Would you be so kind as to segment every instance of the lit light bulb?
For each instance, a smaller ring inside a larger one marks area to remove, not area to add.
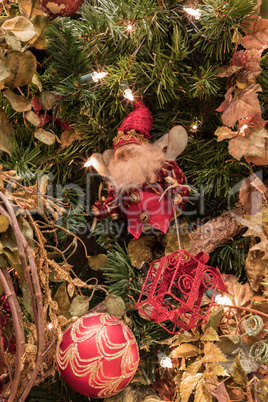
[[[244,134],[245,129],[249,127],[248,126],[247,124],[244,124],[241,128],[239,132],[240,134]]]
[[[163,353],[162,352],[158,352],[157,355],[160,366],[164,368],[171,368],[173,367],[171,359]]]
[[[98,72],[93,72],[92,76],[92,80],[95,82],[99,82],[97,81],[103,78],[108,74],[107,72],[103,72],[97,73]]]
[[[196,19],[196,20],[200,19],[201,15],[201,10],[199,9],[195,9],[191,8],[183,7],[184,11],[188,14]]]
[[[199,125],[196,124],[192,125],[192,130],[197,130],[198,126]]]
[[[130,32],[134,30],[134,26],[133,25],[129,23],[126,28],[126,30]]]
[[[93,166],[94,169],[98,171],[98,162],[94,157],[90,157],[86,162],[84,165],[84,167],[88,167]]]
[[[216,303],[224,306],[225,305],[231,305],[232,303],[231,299],[227,296],[223,296],[219,294],[215,297],[215,301]]]
[[[52,329],[53,327],[52,323],[49,323],[47,327],[49,328],[47,329]]]
[[[125,99],[127,99],[131,101],[135,100],[134,99],[134,97],[131,90],[129,88],[125,90],[124,90],[123,94]]]

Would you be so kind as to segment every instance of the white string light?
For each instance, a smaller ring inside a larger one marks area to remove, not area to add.
[[[201,10],[199,9],[195,9],[191,8],[183,7],[183,10],[188,14],[193,17],[197,20],[200,19],[201,15]]]
[[[105,77],[105,76],[109,74],[106,72],[98,72],[94,71],[94,72],[81,76],[81,80],[84,82],[88,83],[89,82],[97,82]]]
[[[227,296],[223,296],[219,294],[215,297],[215,302],[220,305],[224,306],[225,305],[231,305],[232,303],[231,299]]]
[[[171,359],[163,353],[162,352],[158,352],[157,355],[160,366],[164,368],[171,368],[173,367]]]
[[[123,94],[125,99],[127,99],[131,101],[135,100],[134,99],[134,97],[132,92],[129,88],[125,90],[124,90]]]
[[[130,23],[126,26],[126,30],[129,32],[133,31],[134,30],[134,26]]]
[[[50,331],[53,327],[52,323],[49,323],[47,326],[49,330],[50,328]]]
[[[198,126],[199,125],[196,124],[192,125],[192,130],[195,130],[193,131],[197,130]]]
[[[248,128],[248,125],[247,124],[244,124],[241,128],[239,132],[240,134],[245,135],[244,131],[246,130],[244,129]]]
[[[88,167],[93,166],[93,168],[97,170],[98,166],[98,162],[94,157],[90,157],[86,162],[84,165],[84,167]]]

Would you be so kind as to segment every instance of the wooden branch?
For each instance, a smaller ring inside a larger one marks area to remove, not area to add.
[[[34,258],[27,242],[20,229],[13,209],[6,197],[0,191],[0,197],[3,201],[7,209],[7,213],[1,205],[0,208],[0,212],[8,216],[10,223],[14,230],[14,233],[18,247],[18,251],[28,288],[31,302],[33,307],[35,323],[37,331],[37,353],[35,367],[32,373],[29,381],[20,399],[20,402],[24,402],[34,383],[40,369],[40,367],[43,361],[43,353],[45,349],[45,333],[43,311],[43,302],[39,279]],[[30,277],[27,261],[27,257],[29,262],[31,275]]]
[[[16,294],[9,274],[8,273],[6,268],[0,268],[0,280],[4,289],[6,297],[10,307],[13,320],[14,329],[15,333],[16,345],[16,355],[15,370],[14,377],[12,383],[11,390],[8,401],[11,402],[14,400],[19,384],[21,375],[21,360],[24,353],[25,347],[25,338],[24,333],[23,318],[20,306],[18,302]]]
[[[230,240],[241,231],[244,227],[236,218],[236,216],[241,217],[242,213],[242,210],[238,210],[234,212],[226,212],[219,216],[207,222],[191,233],[190,234],[190,250],[191,254],[195,255],[202,251],[209,254],[216,249],[216,248]]]

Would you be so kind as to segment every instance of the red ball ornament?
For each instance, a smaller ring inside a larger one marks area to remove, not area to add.
[[[106,398],[116,394],[126,387],[134,375],[138,366],[139,360],[139,355],[137,343],[133,334],[126,324],[121,320],[106,313],[89,313],[79,319],[64,332],[62,341],[56,351],[56,359],[59,370],[63,378],[70,387],[81,394],[94,398]]]
[[[59,17],[57,16],[66,17],[72,15],[76,12],[77,12],[83,2],[83,0],[40,0],[40,6],[43,11],[51,17],[54,18]]]

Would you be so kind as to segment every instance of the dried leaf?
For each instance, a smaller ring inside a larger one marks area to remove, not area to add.
[[[265,187],[261,181],[255,174],[250,175],[250,176],[243,180],[239,193],[239,201],[243,206],[245,211],[251,215],[253,215],[261,211],[262,207],[263,196],[263,191]],[[258,178],[258,182],[254,180]]]
[[[29,41],[35,34],[35,31],[34,26],[31,21],[22,16],[17,16],[15,17],[10,19],[4,22],[1,27],[3,29],[6,31],[12,32],[20,41],[25,42]]]
[[[204,362],[223,362],[228,360],[226,358],[221,351],[214,343],[208,342],[204,345]]]
[[[32,80],[32,84],[34,84],[38,88],[41,93],[42,90],[42,85],[37,75],[35,74],[34,73]],[[36,98],[38,99],[37,96]]]
[[[11,32],[6,32],[5,35],[5,41],[8,46],[13,50],[17,51],[21,51],[22,49],[22,45],[19,39]]]
[[[218,308],[217,310],[210,313],[209,316],[208,321],[204,326],[203,324],[202,328],[204,332],[206,328],[211,327],[215,330],[217,330],[217,328],[222,317],[224,313],[224,308]]]
[[[47,91],[42,91],[39,97],[39,102],[40,100],[41,105],[44,109],[48,111],[49,110],[53,109],[55,107],[57,98],[56,97],[52,92],[47,90]]]
[[[204,380],[202,378],[198,384],[196,391],[194,402],[212,402],[212,400],[210,392],[207,388]]]
[[[218,341],[219,339],[219,337],[217,333],[212,327],[207,327],[209,328],[206,328],[205,332],[201,337],[200,339],[203,341],[209,341],[213,342],[214,341]]]
[[[218,73],[216,75],[219,77],[229,77],[234,74],[238,72],[238,71],[242,69],[242,66],[232,65],[231,66],[227,65],[225,66],[223,66],[218,69]]]
[[[223,124],[229,127],[234,127],[235,123],[239,120],[243,118],[247,118],[256,113],[261,113],[260,106],[258,98],[258,92],[262,90],[260,84],[253,84],[239,91],[230,102],[223,112],[222,117]],[[220,111],[218,107],[217,111]]]
[[[9,66],[9,64],[6,58],[1,54],[0,57],[0,81],[2,81],[6,79],[11,74],[11,70]]]
[[[1,214],[0,217],[0,233],[2,233],[6,231],[8,229],[9,225],[9,218],[5,215]]]
[[[54,133],[49,131],[47,131],[41,128],[39,128],[35,130],[34,135],[35,138],[44,143],[47,145],[51,145],[55,143],[56,137]]]
[[[88,264],[91,269],[95,271],[98,271],[99,269],[107,267],[109,261],[108,257],[104,254],[100,254],[96,256],[90,256],[88,259]]]
[[[6,57],[8,62],[11,70],[11,73],[9,77],[4,80],[4,85],[10,88],[14,88],[23,86],[28,85],[31,81],[33,76],[36,71],[37,62],[35,56],[29,51],[23,52],[14,51],[10,51]]]
[[[248,283],[244,284],[239,283],[237,280],[234,280],[229,283],[227,290],[228,290],[228,296],[230,299],[232,303],[232,305],[239,306],[246,306],[250,304],[253,296],[253,294]]]
[[[66,282],[63,282],[57,290],[57,291],[53,299],[53,300],[57,302],[59,310],[60,310],[62,314],[66,317],[66,312],[68,315],[71,304],[70,301],[66,288]]]
[[[201,367],[203,363],[204,359],[203,357],[199,356],[198,356],[194,362],[187,367],[186,372],[193,375],[197,373]]]
[[[31,18],[31,22],[33,23],[35,31],[35,35],[33,37],[29,42],[32,46],[36,48],[36,49],[43,50],[47,48],[47,41],[45,36],[45,32],[50,22],[49,18],[47,16],[39,15],[35,15],[35,16]]]
[[[233,97],[233,95],[232,94],[235,88],[234,87],[230,87],[227,91],[224,97],[225,99],[221,104],[216,110],[216,111],[221,112],[225,111],[225,110],[229,105]]]
[[[79,317],[87,313],[89,309],[89,304],[90,298],[86,296],[76,296],[73,300],[70,307],[70,314],[73,316],[77,316]]]
[[[226,355],[228,355],[235,351],[240,345],[240,339],[238,336],[234,335],[222,335],[224,336],[220,336],[219,340],[216,344],[217,347]]]
[[[30,297],[28,287],[26,281],[23,281],[21,285],[21,289],[23,294],[23,304],[25,308],[28,312],[33,320],[34,320],[34,316],[32,306]]]
[[[222,376],[229,376],[229,374],[227,372],[219,363],[215,362],[209,362],[211,363],[206,363],[206,370],[204,374],[204,377],[209,378],[207,377]]]
[[[239,160],[244,156],[251,156],[255,157],[264,158],[266,154],[266,138],[268,138],[268,132],[262,127],[255,127],[251,128],[247,128],[244,135],[240,135],[230,140],[228,148],[231,155],[235,158]]]
[[[183,344],[182,344],[171,352],[170,357],[171,358],[190,357],[196,356],[200,354],[201,351],[200,350],[197,346],[191,344],[185,343]]]
[[[197,333],[195,334],[192,333],[187,331],[185,331],[181,333],[177,335],[176,335],[172,338],[171,347],[174,347],[181,344],[181,343],[188,342],[195,342],[199,340],[200,338],[200,334],[197,330]]]
[[[18,112],[23,112],[30,111],[32,107],[31,103],[28,99],[23,96],[14,93],[14,92],[9,89],[3,92],[3,96],[7,98],[11,105],[14,110]]]
[[[264,252],[259,250],[249,250],[245,263],[245,269],[248,281],[253,291],[257,292],[261,292],[262,288],[262,284],[264,279],[267,274],[268,268],[267,259],[263,259],[264,255]],[[252,243],[252,244],[256,244],[255,238]],[[267,244],[268,246],[268,241]]]
[[[41,9],[40,7],[39,0],[18,0],[19,7],[20,13],[23,16],[27,18],[30,18],[35,15],[44,15],[44,13]]]
[[[191,394],[195,388],[202,377],[203,375],[204,374],[200,373],[193,375],[184,372],[182,378],[180,385],[180,392],[181,402],[187,402]]]
[[[215,130],[215,135],[218,136],[217,142],[219,142],[225,139],[229,139],[234,137],[238,135],[240,133],[237,131],[233,131],[229,128],[225,126],[221,126],[223,127],[218,127],[216,131]]]
[[[240,385],[247,385],[248,381],[247,376],[241,364],[240,359],[240,355],[238,354],[235,359],[233,370],[231,374],[235,382],[236,383]]]
[[[216,390],[212,392],[212,395],[216,398],[218,402],[230,402],[230,398],[225,386],[224,381],[217,386]]]
[[[72,298],[74,294],[75,289],[75,285],[73,283],[69,283],[67,287],[67,290],[70,297]]]
[[[25,113],[25,116],[28,121],[36,127],[38,127],[40,123],[40,119],[39,116],[32,111],[28,111],[30,112]]]
[[[251,29],[251,32],[244,36],[241,41],[242,46],[246,49],[250,49],[263,50],[267,48],[268,46],[268,20],[266,19],[259,18],[259,19],[253,22],[253,25]]]
[[[60,139],[61,143],[61,148],[64,149],[69,146],[73,143],[73,141],[80,139],[80,138],[75,130],[71,129],[67,130],[65,130],[61,135]]]
[[[15,132],[12,126],[7,119],[6,114],[3,110],[0,110],[0,150],[5,152],[9,154],[10,157],[12,154],[13,149],[12,140],[11,134]]]

